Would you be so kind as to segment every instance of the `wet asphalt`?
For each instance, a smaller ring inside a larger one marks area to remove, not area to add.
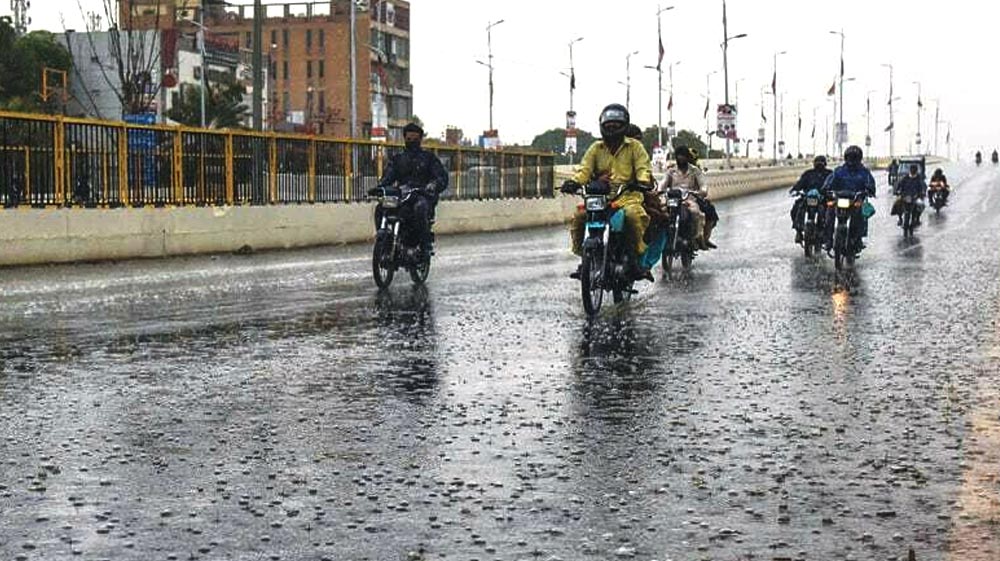
[[[829,259],[806,259],[792,242],[787,195],[780,191],[720,203],[719,250],[699,256],[691,273],[643,287],[633,302],[585,321],[563,228],[441,238],[428,287],[416,290],[403,274],[388,292],[378,293],[370,279],[369,246],[119,263],[0,270],[0,559],[540,560],[617,559],[667,560],[904,559],[1000,559],[1000,510],[995,426],[1000,412],[1000,169],[951,166],[954,200],[939,216],[927,216],[914,241],[903,241],[882,184],[868,249],[852,274],[836,274]]]

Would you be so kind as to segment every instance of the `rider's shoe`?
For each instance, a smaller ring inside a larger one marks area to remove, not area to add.
[[[796,232],[795,239],[795,243],[800,245],[803,241],[803,234],[801,230],[797,230]]]
[[[706,249],[710,250],[719,248],[718,247],[718,246],[712,242],[708,240],[704,240],[705,249]]]
[[[577,270],[570,274],[569,277],[576,280],[581,280],[582,276],[582,265],[581,265],[579,266],[578,266]]]
[[[651,282],[656,282],[650,270],[648,269],[641,269],[635,273],[635,280],[645,280]]]

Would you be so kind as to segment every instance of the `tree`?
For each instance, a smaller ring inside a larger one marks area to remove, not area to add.
[[[217,129],[230,128],[244,128],[250,115],[249,109],[243,102],[245,91],[244,87],[231,78],[226,82],[209,88],[209,94],[206,98],[205,109],[205,122],[208,127]],[[180,102],[169,110],[166,115],[170,119],[181,124],[194,127],[201,125],[201,87],[196,85],[190,85],[182,89],[184,93]]]
[[[154,4],[139,2],[135,0],[102,0],[104,16],[94,13],[84,13],[82,4],[77,0],[80,11],[86,21],[87,55],[91,59],[103,61],[110,57],[110,65],[99,64],[102,78],[117,97],[121,105],[123,115],[148,113],[162,88],[160,30],[161,0],[156,0]],[[105,45],[102,34],[102,20],[108,23],[107,40]]]
[[[42,75],[45,68],[66,72],[71,69],[71,58],[68,51],[57,42],[53,34],[43,31],[34,31],[18,38],[8,19],[0,19],[0,76],[4,77],[0,86],[0,108],[22,111],[39,111],[54,112],[62,107],[61,100],[55,97],[47,102],[42,99]]]
[[[688,130],[681,130],[672,139],[671,144],[674,149],[680,146],[685,146],[692,150],[696,150],[700,158],[704,158],[707,153],[707,145],[702,141],[698,135]]]
[[[564,154],[566,129],[560,128],[555,128],[547,131],[535,137],[531,144],[531,148],[538,151],[562,154],[562,158],[557,158],[557,163],[569,163],[569,159],[568,155]],[[574,160],[579,161],[579,158],[596,139],[590,132],[577,129],[577,155]]]

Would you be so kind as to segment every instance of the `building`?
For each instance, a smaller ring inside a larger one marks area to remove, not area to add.
[[[350,0],[334,0],[299,2],[278,2],[264,1],[263,44],[264,60],[270,59],[265,107],[266,119],[272,129],[351,137],[350,124],[351,77],[350,72]],[[357,101],[358,135],[401,139],[403,126],[412,116],[413,91],[409,70],[409,3],[401,0],[368,0],[356,11]],[[202,0],[122,0],[122,21],[139,28],[177,29],[183,34],[194,34],[202,17],[208,37],[233,42],[248,53],[253,52],[253,7],[249,0],[220,4],[206,0],[204,14],[199,13]]]
[[[65,45],[72,58],[73,67],[68,78],[70,91],[67,113],[72,116],[91,117],[112,120],[121,120],[126,114],[141,113],[152,114],[158,118],[162,114],[163,104],[160,90],[156,85],[163,82],[161,69],[163,33],[152,30],[130,33],[122,32],[115,38],[111,31],[75,32],[70,30],[56,36],[58,41]],[[142,108],[127,110],[123,105],[122,75],[142,85],[143,92],[135,97],[135,103]],[[127,56],[121,56],[131,50],[134,56],[129,61]],[[121,58],[122,69],[118,67]]]

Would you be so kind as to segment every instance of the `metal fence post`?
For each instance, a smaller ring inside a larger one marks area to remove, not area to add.
[[[128,125],[123,123],[119,126],[118,151],[118,170],[120,201],[123,206],[128,206],[130,203],[130,191],[128,168]]]
[[[277,150],[277,136],[272,134],[269,138],[269,196],[266,204],[274,204],[277,199],[277,188],[278,178],[277,161],[278,157]]]
[[[64,122],[60,116],[54,123],[53,136],[54,175],[55,203],[61,206],[67,202],[66,191],[66,179],[65,150],[65,133]]]
[[[233,143],[233,134],[230,132],[225,135],[225,174],[226,172],[225,196],[226,204],[230,206],[234,206],[235,196],[235,167]]]
[[[308,183],[308,202],[311,204],[315,203],[316,199],[316,142],[315,137],[311,137],[309,141],[308,156],[308,175],[307,179]]]
[[[183,135],[182,129],[178,126],[173,130],[172,155],[172,163],[173,171],[172,175],[173,193],[173,199],[172,203],[176,205],[182,205],[186,203],[184,192],[184,185],[183,164],[184,158]]]
[[[461,201],[462,195],[462,189],[464,172],[463,171],[463,151],[460,147],[457,152],[457,177],[455,193],[455,198]]]
[[[344,195],[345,201],[351,201],[353,198],[353,151],[350,143],[344,143],[343,148],[345,167],[345,178]]]

